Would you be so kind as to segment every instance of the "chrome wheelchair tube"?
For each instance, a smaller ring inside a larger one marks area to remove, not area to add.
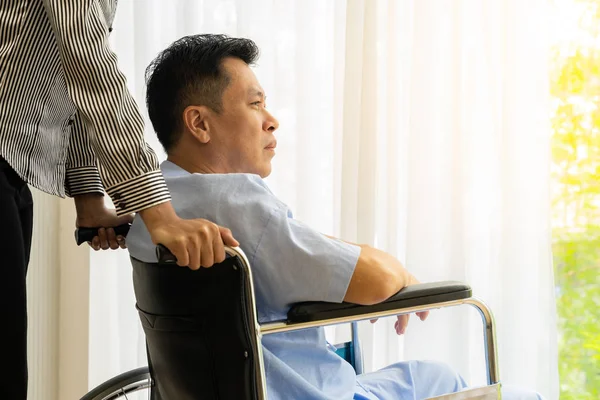
[[[256,373],[256,384],[258,400],[267,400],[266,377],[264,367],[262,345],[262,336],[261,327],[257,320],[256,306],[254,301],[255,297],[253,281],[250,265],[246,255],[241,248],[225,246],[225,250],[227,254],[233,257],[238,257],[241,261],[246,273],[246,291],[247,295],[246,308],[250,320],[254,326],[255,337],[251,339],[256,350],[256,356],[254,361]]]
[[[285,321],[279,321],[267,323],[261,325],[261,331],[263,335],[277,333],[293,331],[310,328],[333,325],[348,323],[355,321],[359,321],[380,318],[429,310],[438,308],[456,306],[466,303],[467,299],[451,301],[427,304],[427,305],[388,310],[369,313],[351,316],[340,317],[308,322],[288,323]]]
[[[500,382],[496,340],[495,321],[491,309],[481,300],[475,297],[470,298],[465,300],[465,303],[475,307],[480,313],[484,327],[484,341],[488,384],[492,385]]]
[[[225,250],[229,256],[238,256],[247,273],[246,290],[249,297],[246,310],[254,325],[256,356],[255,364],[257,373],[256,380],[258,400],[267,400],[266,385],[266,380],[263,361],[262,344],[262,336],[269,334],[294,331],[303,329],[348,323],[364,320],[386,317],[466,304],[475,307],[480,313],[484,327],[484,342],[488,384],[495,384],[500,381],[499,374],[495,328],[495,322],[492,312],[484,302],[474,297],[458,300],[428,304],[423,306],[411,307],[393,310],[389,310],[358,315],[334,318],[316,321],[289,324],[285,321],[277,321],[259,325],[257,317],[252,274],[248,259],[242,249],[238,247],[233,248],[226,246]]]
[[[289,324],[284,321],[280,321],[263,324],[260,329],[263,335],[276,333],[287,332],[310,328],[348,323],[358,321],[399,315],[466,304],[470,305],[478,309],[483,321],[484,331],[484,336],[485,354],[488,384],[495,384],[499,382],[499,373],[495,329],[495,322],[491,310],[480,300],[472,296],[471,298],[430,304],[422,306],[403,308],[398,312],[400,310],[389,310],[358,315],[334,318],[316,321]]]
[[[355,321],[351,323],[351,336],[354,358],[354,365],[357,376],[364,372],[362,351],[360,342],[359,333],[358,323],[359,322]]]

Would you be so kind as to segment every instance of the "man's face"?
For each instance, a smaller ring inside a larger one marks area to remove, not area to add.
[[[213,115],[210,122],[210,140],[212,151],[217,151],[228,172],[239,173],[250,173],[257,174],[264,178],[271,173],[271,161],[275,154],[275,149],[277,142],[274,135],[279,123],[266,109],[266,96],[251,68],[242,60],[235,58],[226,58],[223,63],[223,68],[230,77],[230,81],[222,96],[222,109],[221,113]]]

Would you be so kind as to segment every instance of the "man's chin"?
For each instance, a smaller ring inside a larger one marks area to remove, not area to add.
[[[271,174],[272,170],[272,167],[270,163],[269,164],[267,168],[266,168],[259,174],[263,179],[267,177]]]

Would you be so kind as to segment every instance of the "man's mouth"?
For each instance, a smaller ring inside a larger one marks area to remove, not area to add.
[[[275,149],[277,145],[277,141],[273,141],[275,142],[272,142],[265,147],[266,150],[273,150]]]

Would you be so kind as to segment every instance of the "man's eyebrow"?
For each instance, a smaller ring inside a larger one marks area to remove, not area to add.
[[[263,92],[258,89],[254,88],[253,88],[249,90],[248,93],[251,96],[257,96],[263,99],[266,99],[266,97]]]

